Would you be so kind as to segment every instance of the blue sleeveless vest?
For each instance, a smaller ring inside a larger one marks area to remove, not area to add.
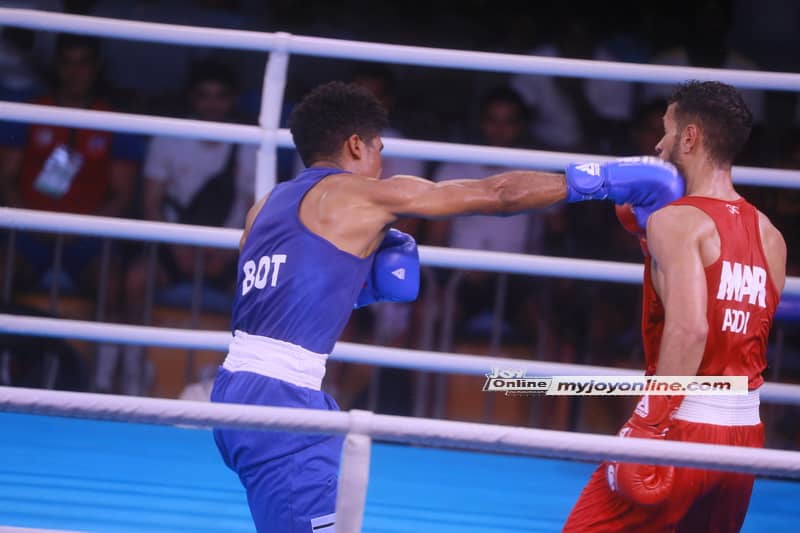
[[[343,173],[341,169],[312,167],[302,172],[294,179],[276,186],[254,221],[238,261],[237,289],[232,312],[232,329],[292,343],[317,353],[330,353],[347,322],[360,291],[371,268],[374,256],[360,258],[336,248],[333,244],[308,230],[299,219],[299,204],[310,189],[328,175]]]

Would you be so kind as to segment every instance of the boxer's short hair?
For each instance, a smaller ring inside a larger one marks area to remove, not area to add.
[[[675,104],[675,116],[680,130],[690,123],[696,123],[703,133],[704,145],[711,159],[716,163],[726,165],[732,163],[747,141],[749,137],[753,121],[752,115],[740,93],[734,87],[715,81],[690,81],[678,86],[669,99],[670,104]]]
[[[309,166],[321,159],[330,158],[337,159],[343,144],[352,134],[357,134],[367,143],[380,134],[382,130],[388,127],[387,113],[379,101],[367,90],[355,84],[348,84],[341,82],[330,82],[314,89],[294,108],[289,120],[289,127],[299,154],[305,165]]]

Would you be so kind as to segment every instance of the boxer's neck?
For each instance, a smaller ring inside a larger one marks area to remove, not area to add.
[[[708,159],[704,158],[693,165],[687,165],[686,171],[686,194],[690,196],[701,196],[733,201],[739,199],[740,195],[733,188],[731,166],[720,166],[715,164]]]

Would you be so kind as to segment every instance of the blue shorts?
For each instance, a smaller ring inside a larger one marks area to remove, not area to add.
[[[333,528],[339,464],[343,439],[338,436],[314,435],[265,431],[215,429],[213,433],[217,445],[227,466],[237,473],[247,493],[249,506],[258,532],[301,533],[330,533]],[[213,387],[211,399],[216,402],[292,407],[339,411],[338,404],[324,392],[296,386],[280,380],[248,372],[231,372],[220,367]]]

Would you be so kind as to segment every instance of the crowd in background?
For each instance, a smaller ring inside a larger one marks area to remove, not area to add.
[[[681,1],[652,11],[632,1],[592,8],[563,1],[554,7],[523,2],[318,2],[312,8],[287,0],[258,1],[28,0],[12,6],[157,22],[263,31],[286,31],[305,35],[557,57],[723,68],[798,71],[800,5],[790,0],[695,1],[688,12]],[[622,156],[651,154],[663,133],[661,120],[670,85],[421,68],[292,56],[285,99],[284,121],[294,103],[316,84],[335,79],[356,82],[372,91],[389,111],[392,127],[383,136]],[[240,228],[254,196],[255,147],[158,136],[150,138],[74,128],[6,123],[0,126],[0,191],[3,206]],[[630,285],[439,270],[426,273],[419,304],[382,304],[354,313],[344,339],[404,347],[481,352],[564,362],[640,368],[639,287]],[[5,27],[0,42],[0,99],[76,108],[153,114],[255,124],[267,54],[208,48],[178,46],[27,31]],[[94,294],[103,283],[104,320],[132,323],[148,322],[151,291],[157,302],[189,305],[195,280],[203,284],[205,307],[223,314],[235,282],[235,252],[207,249],[198,260],[197,249],[181,246],[160,246],[153,259],[142,246],[115,241],[106,267],[100,239],[71,237],[56,245],[53,237],[21,232],[3,237],[0,269],[13,264],[13,287],[3,304],[11,307],[17,293],[58,287],[67,293]],[[642,261],[638,243],[617,224],[610,204],[563,205],[509,218],[467,217],[447,222],[408,220],[398,225],[423,244],[509,252],[633,262]],[[756,119],[752,139],[737,164],[800,169],[800,100],[794,92],[742,91]],[[377,382],[378,411],[409,414],[420,384],[412,373],[333,364],[327,380],[343,407],[364,407]],[[99,344],[86,388],[143,395],[151,391],[152,369],[141,347]],[[789,243],[789,276],[800,272],[800,191],[742,186],[739,190],[772,219]],[[384,175],[411,174],[438,180],[481,177],[505,170],[500,166],[385,158]],[[795,325],[781,325],[782,378],[792,380],[800,373],[800,338]],[[280,150],[279,180],[290,179],[301,166],[292,150]],[[563,415],[543,422],[551,427],[568,427]],[[56,252],[61,266],[54,277],[52,266]]]

